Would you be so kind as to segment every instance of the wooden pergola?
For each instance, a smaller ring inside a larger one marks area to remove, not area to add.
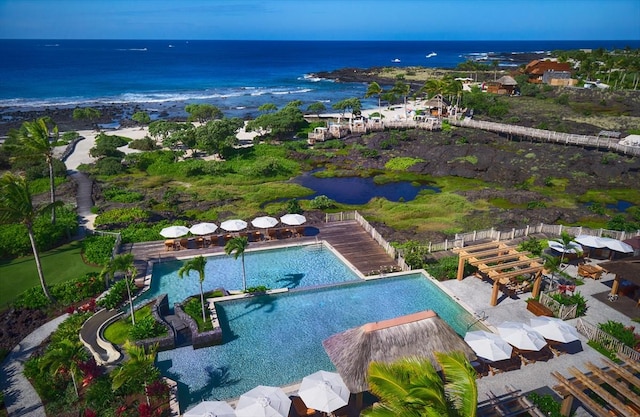
[[[611,288],[610,296],[618,296],[619,287],[622,279],[626,280],[640,286],[640,256],[633,257],[623,258],[622,259],[600,263],[599,266],[609,273],[615,274],[615,278]],[[638,300],[638,306],[640,306],[640,300]]]
[[[601,359],[608,367],[602,369],[589,362],[584,365],[590,371],[586,374],[574,367],[568,368],[573,377],[569,380],[554,370],[551,374],[561,383],[553,388],[564,398],[560,412],[564,416],[569,416],[574,398],[576,398],[597,417],[608,417],[615,416],[640,417],[640,397],[637,393],[640,388],[640,379],[636,375],[640,374],[640,364],[632,359],[619,355],[623,362],[621,366],[607,359]],[[601,398],[597,401],[593,399],[593,395]],[[607,384],[607,388],[602,386]]]
[[[490,242],[471,246],[453,249],[459,257],[457,276],[458,281],[463,279],[465,262],[477,267],[483,273],[493,280],[493,287],[491,299],[491,306],[496,306],[500,285],[505,285],[517,276],[525,274],[536,274],[532,292],[534,297],[539,295],[543,265],[543,260],[539,257],[530,258],[531,253],[518,251],[516,247],[510,246],[503,242]]]

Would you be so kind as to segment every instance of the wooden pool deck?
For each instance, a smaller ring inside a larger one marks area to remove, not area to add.
[[[257,248],[274,247],[303,243],[326,241],[359,271],[364,275],[371,275],[383,270],[387,270],[397,264],[371,236],[354,220],[338,222],[306,225],[304,236],[280,239],[249,242],[249,250]],[[172,250],[166,250],[164,240],[122,245],[121,253],[130,252],[134,254],[135,262],[139,272],[138,276],[145,276],[148,262],[153,260],[160,261],[188,258],[199,255],[210,255],[224,252],[224,247],[211,245],[203,248],[195,248],[195,243],[191,242],[188,249]]]

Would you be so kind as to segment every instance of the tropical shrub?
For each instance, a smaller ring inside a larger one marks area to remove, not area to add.
[[[61,207],[56,210],[56,225],[51,224],[49,213],[43,214],[37,218],[34,224],[34,231],[37,245],[40,250],[45,251],[57,246],[76,232],[78,225],[78,219],[75,211],[68,207]],[[8,258],[13,257],[29,255],[33,252],[31,246],[24,224],[11,224],[9,225],[0,225],[0,256]]]
[[[144,151],[149,151],[154,150],[158,148],[155,141],[150,138],[146,137],[144,138],[132,140],[129,144],[129,148]]]
[[[537,393],[534,392],[528,395],[528,397],[537,407],[544,415],[552,417],[562,417],[561,410],[561,403],[557,402],[551,395],[541,395]]]
[[[426,267],[427,272],[435,278],[439,280],[455,279],[457,277],[458,263],[458,256],[451,256],[439,259],[435,263],[429,264]],[[477,268],[465,262],[464,271],[464,276],[470,275],[477,271]]]
[[[576,316],[577,317],[583,316],[587,309],[586,301],[584,297],[578,292],[574,292],[572,295],[568,295],[560,293],[551,294],[551,298],[555,300],[560,304],[569,306],[573,305],[577,305]]]
[[[102,158],[95,163],[95,168],[96,172],[102,175],[108,176],[115,175],[125,172],[125,167],[121,164],[122,156],[110,156]]]
[[[529,239],[521,243],[518,247],[518,251],[526,251],[530,252],[534,255],[539,256],[541,255],[544,248],[541,240],[534,237],[529,237]]]
[[[130,338],[133,340],[140,340],[144,339],[157,337],[166,334],[167,332],[166,328],[155,320],[153,316],[147,316],[143,318],[138,320],[137,320],[135,325],[133,325],[129,333]]]
[[[633,327],[628,327],[621,323],[615,321],[609,320],[606,322],[598,324],[598,327],[603,331],[614,337],[625,345],[629,347],[634,348],[640,343],[640,335],[636,335],[634,332],[635,328]]]
[[[92,272],[78,278],[52,285],[51,290],[52,294],[58,303],[65,305],[69,305],[95,296],[101,293],[104,289],[104,282],[98,273]]]
[[[287,211],[288,213],[297,214],[302,214],[303,212],[298,200],[296,199],[292,199],[287,202]]]
[[[99,305],[108,309],[112,309],[117,307],[123,303],[128,297],[127,289],[127,285],[126,280],[122,279],[113,284],[109,290],[97,303]],[[130,280],[129,285],[133,287],[133,280]]]
[[[320,209],[318,210],[328,209],[332,208],[336,206],[336,202],[325,195],[321,195],[316,197],[310,201],[310,207],[314,209]]]
[[[85,260],[91,264],[104,266],[108,263],[112,255],[116,239],[115,235],[93,235],[86,238],[82,241],[82,252]]]
[[[13,303],[14,307],[18,308],[33,309],[43,309],[49,306],[50,302],[44,293],[42,287],[38,285],[31,288],[23,292],[17,296]]]

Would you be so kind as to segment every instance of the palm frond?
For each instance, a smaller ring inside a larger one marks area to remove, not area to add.
[[[435,355],[442,368],[445,379],[445,390],[448,398],[461,415],[467,417],[475,417],[477,409],[477,404],[478,392],[476,380],[476,372],[462,352],[456,351],[447,354],[435,351]]]

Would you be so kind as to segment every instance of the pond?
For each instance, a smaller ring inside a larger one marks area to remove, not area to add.
[[[612,210],[613,210],[619,213],[624,213],[628,208],[635,206],[632,202],[624,200],[617,200],[616,203],[608,203],[603,206],[607,209]],[[589,202],[585,204],[588,208],[589,207],[595,204],[594,202]]]
[[[292,181],[314,191],[314,194],[304,198],[307,199],[312,199],[320,195],[324,195],[338,203],[356,205],[365,204],[375,197],[382,197],[390,201],[410,201],[416,198],[419,192],[423,190],[430,190],[437,193],[441,191],[438,187],[416,184],[409,181],[403,181],[381,184],[376,184],[373,177],[361,178],[363,177],[339,177],[321,178],[314,176],[312,172],[299,176]]]

